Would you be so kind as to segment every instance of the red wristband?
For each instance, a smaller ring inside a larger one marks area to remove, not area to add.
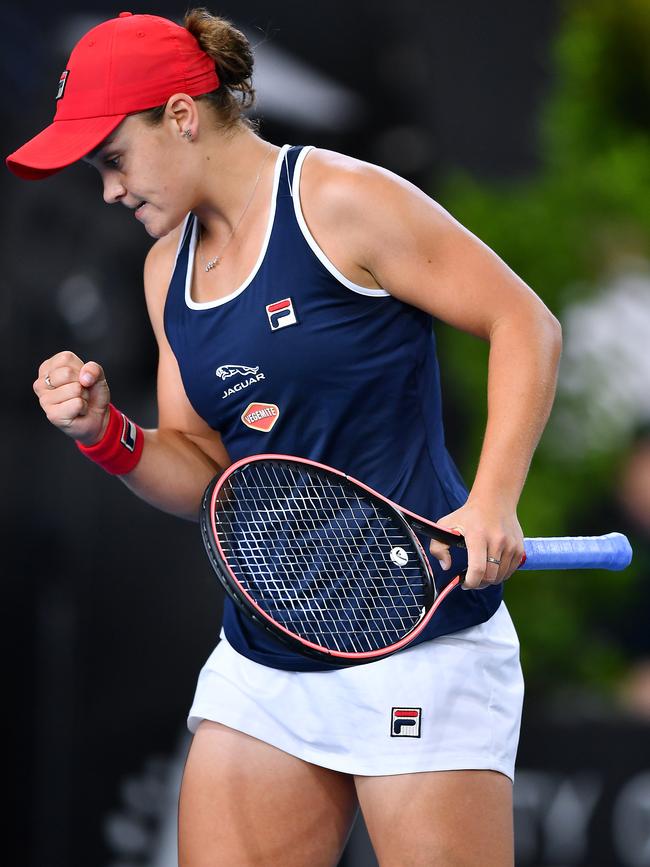
[[[123,475],[132,471],[140,460],[144,443],[144,431],[111,404],[109,404],[109,422],[104,435],[101,440],[90,446],[86,446],[77,441],[77,446],[81,452],[108,472],[115,475]]]

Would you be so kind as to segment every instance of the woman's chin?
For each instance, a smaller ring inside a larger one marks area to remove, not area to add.
[[[154,220],[142,222],[143,227],[149,236],[155,239],[160,238],[169,233],[169,228],[153,221]]]
[[[167,220],[154,220],[151,215],[147,215],[148,218],[141,221],[144,228],[148,235],[153,238],[158,239],[170,233],[174,229],[176,228],[176,224]]]

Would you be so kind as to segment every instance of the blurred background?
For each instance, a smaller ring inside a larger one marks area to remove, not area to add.
[[[492,248],[539,294],[564,325],[565,346],[556,405],[530,471],[518,514],[527,536],[626,532],[635,551],[634,562],[624,573],[526,573],[508,583],[506,598],[520,635],[527,694],[515,789],[517,867],[650,866],[650,39],[650,4],[645,0],[492,0],[402,0],[398,9],[386,0],[331,0],[326,4],[245,1],[208,6],[243,29],[256,49],[257,116],[266,140],[332,148],[391,169],[421,187]],[[222,600],[193,524],[156,512],[78,454],[72,443],[49,426],[30,388],[42,360],[65,348],[104,364],[115,402],[144,427],[157,425],[154,386],[156,353],[142,295],[142,263],[152,240],[122,209],[103,204],[97,172],[79,164],[39,184],[19,181],[6,170],[0,177],[3,216],[0,327],[5,376],[2,521],[10,733],[8,737],[11,863],[34,867],[166,867],[174,866],[178,782],[190,739],[185,724],[199,669],[217,641]],[[86,30],[125,8],[65,0],[57,4],[4,4],[0,9],[1,63],[6,112],[1,132],[5,155],[39,131],[53,117],[56,86],[72,46]],[[486,409],[487,344],[438,324],[449,447],[470,484],[479,454]],[[341,865],[367,867],[376,863],[359,821]],[[161,0],[155,6],[133,3],[126,9],[181,19],[186,6]]]

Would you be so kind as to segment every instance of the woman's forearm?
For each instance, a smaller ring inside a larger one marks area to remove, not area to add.
[[[181,432],[169,429],[144,430],[145,441],[140,461],[129,474],[118,476],[129,489],[142,499],[161,510],[192,521],[197,521],[201,497],[211,478],[222,469],[191,440]]]
[[[560,324],[551,314],[541,316],[536,312],[515,315],[498,321],[491,332],[488,376],[488,419],[479,463],[468,502],[498,502],[506,509],[515,510],[524,484],[533,454],[548,419],[554,399],[562,342]]]

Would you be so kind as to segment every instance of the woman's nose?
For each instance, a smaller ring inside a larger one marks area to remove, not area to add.
[[[103,199],[108,204],[117,202],[126,195],[126,190],[123,184],[116,178],[114,177],[104,179]]]

